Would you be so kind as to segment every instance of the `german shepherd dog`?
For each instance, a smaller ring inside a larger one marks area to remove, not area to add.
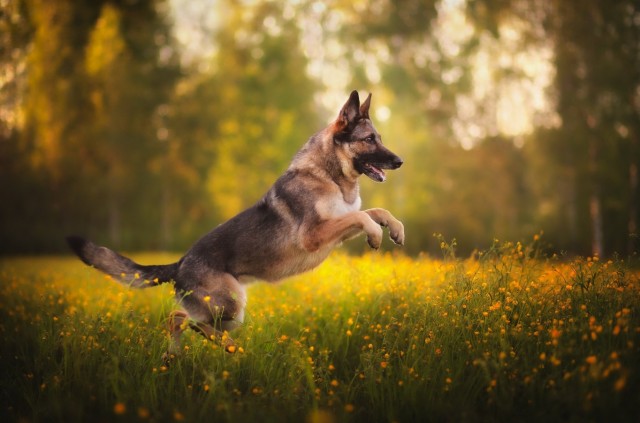
[[[197,241],[177,263],[162,265],[141,265],[111,250],[76,236],[69,236],[66,241],[83,262],[107,274],[122,283],[135,288],[147,288],[167,282],[174,282],[176,299],[183,309],[170,313],[169,328],[172,340],[169,352],[175,352],[182,332],[189,326],[209,339],[218,340],[229,352],[236,348],[226,332],[238,327],[243,321],[246,301],[245,285],[255,279],[272,282],[312,269],[320,264],[337,245],[362,233],[366,234],[369,247],[378,250],[382,240],[382,227],[388,227],[391,239],[398,245],[404,245],[404,225],[385,209],[377,208],[361,211],[358,178],[362,173],[378,183],[385,180],[385,169],[397,169],[404,162],[384,146],[369,117],[371,93],[361,106],[357,91],[353,91],[334,122],[310,138],[294,157],[288,169],[256,204],[217,227]]]

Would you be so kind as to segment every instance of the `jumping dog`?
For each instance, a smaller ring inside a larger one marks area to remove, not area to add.
[[[256,279],[272,282],[313,269],[325,259],[332,249],[344,241],[364,233],[371,248],[378,249],[383,237],[382,227],[387,227],[392,241],[402,246],[405,238],[403,224],[385,209],[375,208],[361,211],[358,177],[363,174],[378,182],[383,182],[386,176],[384,170],[400,168],[403,161],[383,145],[369,115],[371,93],[361,105],[357,91],[353,91],[334,122],[311,137],[296,154],[287,170],[257,203],[217,227],[197,241],[178,262],[164,265],[140,265],[114,251],[76,236],[69,236],[66,241],[83,262],[107,274],[122,283],[135,288],[146,288],[169,282],[174,284],[176,298],[182,309],[171,313],[169,327],[172,339],[170,351],[175,351],[182,333],[189,326],[210,339],[216,339],[233,352],[233,341],[223,333],[239,326],[243,321],[247,297],[245,288],[247,283]]]

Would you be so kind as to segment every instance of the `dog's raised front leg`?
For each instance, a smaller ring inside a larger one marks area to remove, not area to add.
[[[382,239],[382,229],[367,213],[360,211],[355,211],[336,218],[322,221],[310,227],[305,233],[303,237],[303,245],[306,250],[310,252],[314,252],[326,246],[333,246],[362,232],[367,233],[367,241],[371,248],[379,249]]]
[[[363,211],[366,213],[378,224],[384,227],[388,227],[390,236],[393,242],[399,245],[404,245],[405,237],[403,224],[388,211],[386,209],[378,208],[374,208]]]

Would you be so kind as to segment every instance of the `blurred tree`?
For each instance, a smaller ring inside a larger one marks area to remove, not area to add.
[[[171,46],[168,26],[158,13],[156,1],[140,1],[133,3],[125,1],[104,4],[86,47],[85,67],[90,87],[90,97],[93,114],[90,139],[85,140],[85,146],[89,145],[97,166],[105,175],[97,180],[103,207],[95,213],[102,213],[106,221],[110,242],[114,245],[144,245],[152,239],[156,245],[167,247],[171,237],[168,224],[170,188],[167,183],[173,172],[167,157],[172,149],[162,114],[171,95],[178,73],[177,57]]]
[[[3,204],[0,208],[0,230],[4,242],[0,244],[0,252],[16,248],[16,241],[20,236],[23,225],[16,218],[27,211],[23,205],[14,201],[24,195],[24,188],[35,188],[30,170],[29,162],[24,146],[21,142],[20,132],[24,119],[22,104],[25,94],[25,80],[27,48],[33,35],[33,27],[28,16],[27,2],[23,0],[16,0],[11,2],[0,2],[0,180],[0,196],[3,200]]]
[[[135,225],[139,239],[148,239],[151,231],[157,232],[161,214],[161,185],[158,181],[165,169],[154,171],[148,168],[154,159],[163,155],[165,148],[159,140],[160,120],[157,112],[167,100],[177,76],[177,63],[170,47],[169,28],[159,10],[161,1],[99,1],[91,2],[26,0],[18,3],[9,20],[13,23],[26,19],[29,30],[14,31],[15,46],[11,58],[25,54],[27,67],[16,84],[25,79],[25,93],[18,115],[25,114],[19,136],[13,135],[13,151],[27,160],[2,172],[9,177],[13,171],[19,178],[8,195],[12,206],[5,209],[9,249],[34,251],[62,248],[64,235],[72,231],[78,231],[102,237],[108,232],[117,245],[121,235]],[[121,239],[129,246],[137,245],[130,235]]]
[[[588,199],[583,200],[582,214],[588,210],[591,238],[591,252],[600,255],[613,251],[625,251],[631,238],[629,232],[637,229],[638,213],[637,209],[638,187],[633,181],[640,161],[637,138],[640,134],[640,51],[640,5],[635,1],[618,1],[611,5],[593,0],[576,7],[559,1],[554,3],[554,16],[551,28],[556,47],[558,111],[563,121],[561,132],[571,149],[571,156],[582,160],[572,166],[576,171],[577,189],[585,193]]]
[[[67,214],[64,206],[82,196],[82,191],[74,191],[79,182],[72,177],[66,153],[75,151],[82,142],[82,136],[89,113],[86,98],[86,80],[83,76],[81,59],[88,32],[98,16],[91,5],[62,1],[56,3],[26,0],[3,5],[3,12],[8,10],[11,21],[22,29],[13,33],[18,43],[7,45],[14,68],[12,85],[18,88],[12,100],[16,102],[14,126],[10,140],[12,147],[7,158],[13,164],[2,168],[3,176],[15,183],[7,184],[6,203],[3,212],[3,233],[9,240],[1,249],[34,251],[49,250],[62,243],[59,229],[74,220],[74,216]],[[85,203],[80,202],[77,207],[81,209]],[[83,166],[79,160],[76,165]]]
[[[268,2],[249,5],[229,1],[220,7],[228,11],[224,23],[216,35],[217,51],[211,75],[195,85],[189,94],[196,97],[203,108],[200,113],[203,119],[213,119],[200,127],[200,145],[212,144],[212,161],[208,167],[208,188],[219,218],[227,219],[258,200],[267,189],[286,168],[294,153],[321,125],[313,108],[314,85],[306,74],[306,61],[298,45],[299,34],[292,17],[284,18],[280,3]]]
[[[608,4],[596,1],[430,0],[333,1],[329,2],[220,1],[215,8],[217,31],[200,38],[200,43],[211,40],[212,58],[180,67],[171,34],[169,0],[97,0],[92,2],[27,0],[0,1],[0,171],[3,179],[16,182],[0,186],[5,203],[0,211],[1,251],[63,249],[62,236],[71,231],[83,232],[119,247],[184,248],[212,225],[256,201],[284,169],[301,144],[325,123],[326,111],[313,108],[338,91],[354,89],[374,92],[373,118],[387,145],[406,160],[402,169],[391,174],[385,185],[362,181],[364,206],[387,206],[407,224],[409,251],[438,250],[433,231],[456,238],[462,252],[485,246],[494,238],[524,238],[541,229],[557,248],[578,253],[630,253],[638,250],[640,131],[640,7],[635,0],[621,0]],[[538,87],[549,87],[546,97]]]
[[[100,16],[91,34],[86,50],[86,69],[91,86],[90,99],[95,113],[91,129],[91,138],[84,141],[94,156],[95,164],[101,169],[104,176],[98,179],[104,185],[99,188],[102,194],[106,194],[104,200],[97,203],[106,208],[109,238],[111,243],[118,245],[121,241],[121,211],[124,191],[130,187],[131,173],[140,161],[140,142],[129,142],[132,130],[131,123],[127,121],[136,115],[124,112],[134,104],[129,96],[132,90],[123,90],[122,87],[131,85],[129,72],[134,71],[127,53],[127,47],[121,33],[121,12],[110,4],[106,4],[102,9]]]
[[[87,81],[84,75],[84,51],[90,31],[98,17],[101,3],[87,4],[64,0],[53,2],[37,0],[29,0],[27,4],[34,31],[32,47],[28,59],[28,93],[25,106],[26,116],[26,140],[31,143],[31,157],[35,166],[47,172],[56,182],[62,178],[63,160],[65,153],[74,147],[82,144],[84,125],[91,110],[88,106],[87,91]]]
[[[615,251],[630,254],[636,250],[639,192],[637,171],[640,160],[638,145],[640,129],[640,5],[635,1],[617,1],[613,5],[596,1],[582,2],[556,2],[550,4],[546,20],[547,35],[554,44],[556,70],[555,89],[557,108],[562,124],[557,130],[540,134],[536,143],[545,163],[545,171],[556,175],[541,193],[541,202],[555,204],[558,238],[554,241],[572,251],[604,255]]]
[[[33,34],[33,28],[29,21],[26,0],[16,0],[12,2],[0,3],[0,139],[2,148],[8,148],[8,139],[15,135],[21,120],[20,106],[24,93],[24,80],[26,55],[27,47]],[[2,158],[7,156],[2,154]]]

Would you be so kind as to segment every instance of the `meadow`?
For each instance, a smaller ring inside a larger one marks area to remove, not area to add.
[[[2,421],[47,422],[104,421],[314,422],[509,421],[638,421],[640,413],[640,271],[626,259],[547,257],[540,253],[538,236],[526,244],[496,241],[492,247],[469,258],[455,257],[455,242],[442,241],[442,257],[417,257],[373,252],[357,258],[338,252],[316,270],[277,284],[256,283],[250,287],[245,325],[233,333],[238,348],[232,354],[188,329],[180,351],[168,368],[160,358],[169,345],[165,318],[174,307],[171,284],[143,291],[124,288],[72,257],[0,258],[0,333],[2,337],[0,399]],[[179,257],[165,254],[137,254],[132,257],[142,263],[171,262]]]

